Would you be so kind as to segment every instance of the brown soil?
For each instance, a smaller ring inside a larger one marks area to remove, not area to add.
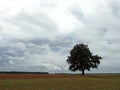
[[[38,78],[73,78],[74,76],[74,75],[65,75],[51,74],[0,74],[0,80],[3,79],[25,79]],[[75,75],[76,76],[74,77],[79,77],[79,75]]]
[[[81,76],[81,75],[67,74],[69,75],[65,74],[0,74],[0,80],[9,79],[27,79],[40,78],[81,78],[81,77]],[[86,77],[86,76],[89,77],[100,77],[105,78],[110,76],[111,78],[111,76],[115,77],[116,76],[120,76],[120,74],[110,74],[104,75],[105,74],[101,75],[88,75],[82,76],[82,77]]]

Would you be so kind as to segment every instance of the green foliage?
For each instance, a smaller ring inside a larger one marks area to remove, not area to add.
[[[70,52],[70,57],[69,55],[67,61],[69,65],[69,69],[72,71],[78,71],[76,70],[82,71],[82,75],[84,75],[84,70],[86,70],[90,71],[90,68],[98,68],[98,66],[100,63],[100,59],[103,59],[101,57],[97,55],[93,55],[90,50],[89,51],[88,45],[80,44],[76,44]]]

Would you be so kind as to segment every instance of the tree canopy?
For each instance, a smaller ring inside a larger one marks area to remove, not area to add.
[[[93,68],[98,68],[98,66],[100,63],[100,59],[101,59],[103,58],[97,55],[93,55],[90,50],[89,51],[88,45],[84,45],[83,43],[80,44],[76,44],[70,52],[70,56],[68,56],[67,62],[69,65],[69,69],[72,71],[82,71],[82,75],[84,75],[84,71],[86,70],[90,71],[92,67]]]

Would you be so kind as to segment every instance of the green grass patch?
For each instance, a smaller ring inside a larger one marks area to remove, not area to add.
[[[68,78],[70,77],[62,78],[43,78],[27,79],[18,79],[0,80],[0,90],[120,90],[120,75],[93,75],[79,76],[79,77],[75,75],[74,77]]]

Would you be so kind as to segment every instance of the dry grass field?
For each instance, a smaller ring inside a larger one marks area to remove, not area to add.
[[[45,74],[47,75],[33,74],[1,74],[0,77],[0,90],[120,90],[120,74],[112,75],[113,74],[99,75],[87,75],[83,76],[79,75],[59,75],[51,74],[53,75]]]

